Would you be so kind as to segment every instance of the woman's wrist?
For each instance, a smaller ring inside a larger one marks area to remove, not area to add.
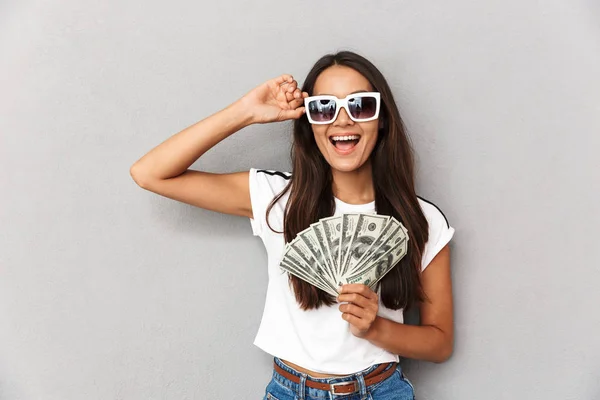
[[[234,114],[237,121],[240,126],[240,129],[245,127],[256,123],[254,109],[246,103],[243,98],[241,98],[230,105],[228,108]]]
[[[381,332],[381,324],[384,322],[382,317],[378,316],[376,316],[375,320],[372,324],[367,332],[363,338],[372,342],[376,342],[379,340]]]

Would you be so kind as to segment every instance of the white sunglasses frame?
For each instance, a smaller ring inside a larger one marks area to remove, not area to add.
[[[320,125],[330,124],[336,121],[341,108],[343,107],[351,120],[355,122],[366,122],[374,120],[378,118],[379,114],[381,101],[379,92],[358,92],[349,95],[342,99],[340,99],[332,95],[323,95],[311,96],[304,99],[304,102],[306,113],[309,123]],[[361,119],[354,118],[351,114],[348,107],[348,100],[352,98],[356,98],[359,97],[374,97],[376,100],[376,110],[374,116],[367,118]],[[335,114],[330,121],[316,121],[311,118],[309,111],[309,102],[317,100],[334,100],[336,103],[336,109]]]

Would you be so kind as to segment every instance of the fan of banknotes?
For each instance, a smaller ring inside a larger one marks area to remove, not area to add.
[[[285,271],[337,297],[339,285],[349,283],[359,283],[367,285],[373,289],[383,276],[393,268],[407,253],[408,236],[406,228],[393,217],[382,215],[358,213],[347,213],[336,216],[321,219],[297,235],[295,239],[286,245],[280,267]]]

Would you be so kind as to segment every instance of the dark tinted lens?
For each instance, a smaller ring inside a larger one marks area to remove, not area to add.
[[[358,97],[352,98],[348,100],[348,107],[353,118],[358,119],[365,119],[373,117],[375,115],[377,107],[377,101],[375,97],[369,96],[362,97]]]
[[[324,122],[332,120],[335,114],[336,110],[336,103],[334,100],[323,99],[319,100],[314,100],[309,102],[308,107],[308,111],[311,118],[315,121],[320,122]]]

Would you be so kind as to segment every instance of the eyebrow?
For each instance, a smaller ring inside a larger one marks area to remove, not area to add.
[[[370,92],[369,90],[359,90],[352,92],[347,95],[355,94],[359,93]],[[331,94],[326,93],[322,93],[320,94],[313,94],[314,96],[321,95],[327,95],[336,96]]]

